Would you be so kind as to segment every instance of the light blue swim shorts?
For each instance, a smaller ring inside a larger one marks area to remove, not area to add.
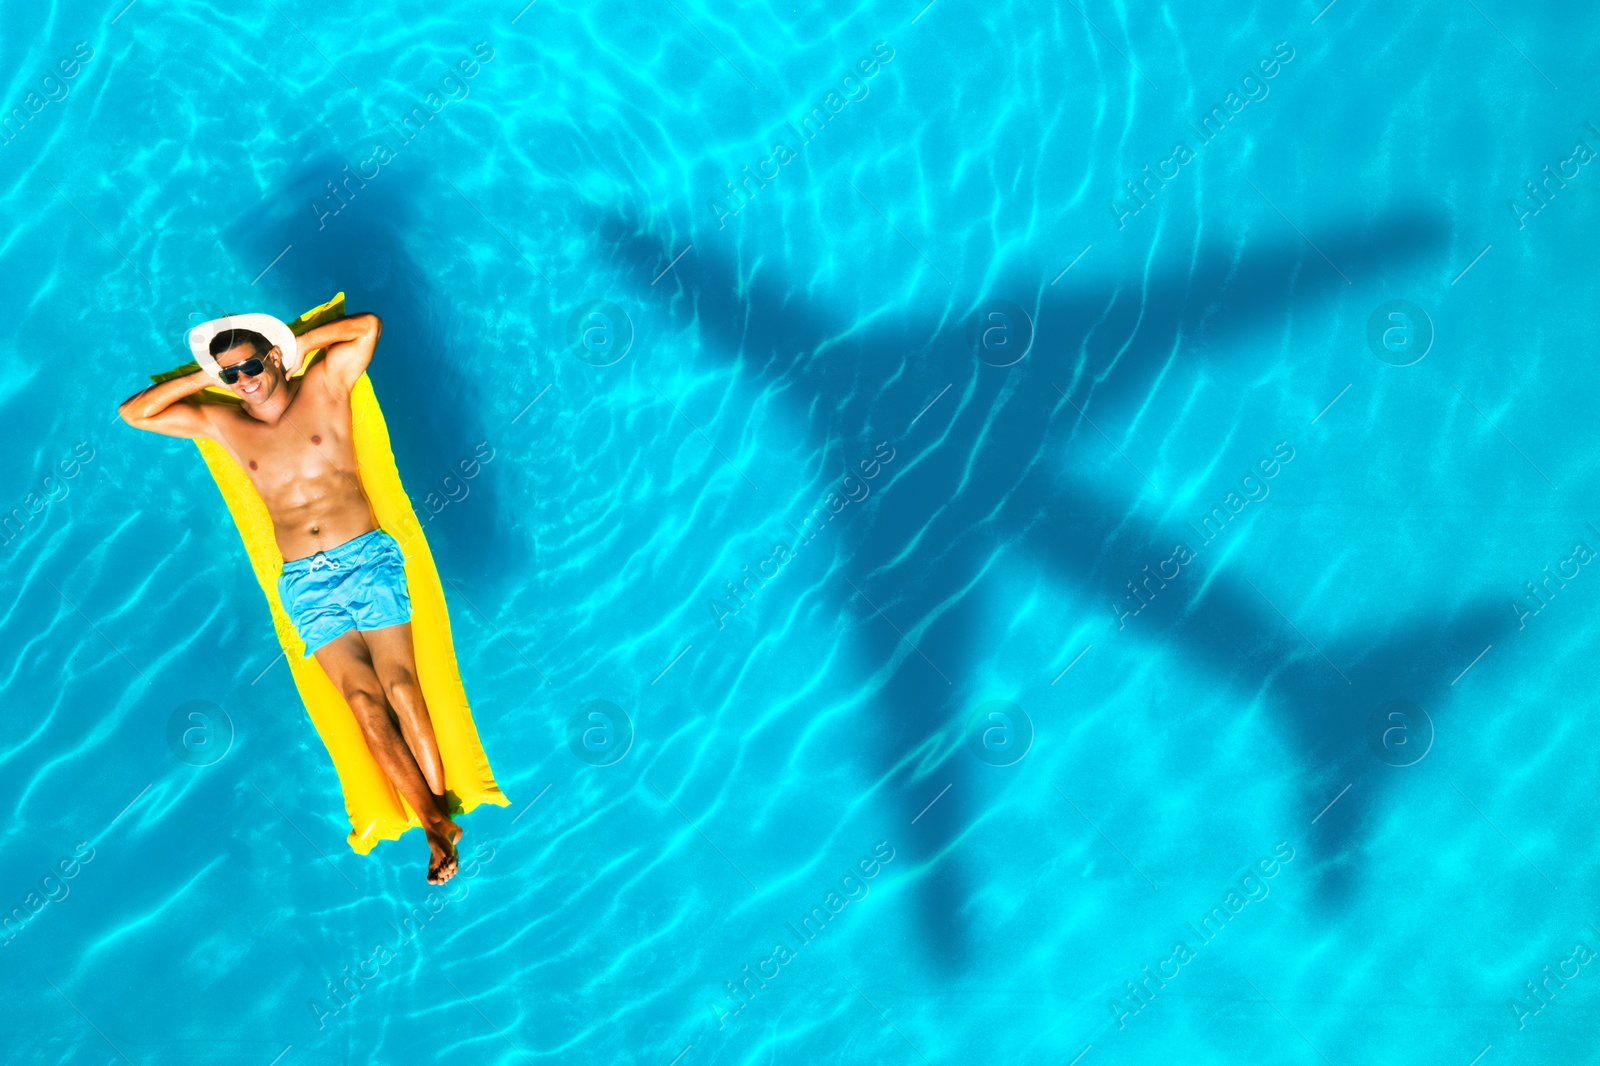
[[[411,621],[411,608],[401,548],[391,536],[378,528],[326,551],[285,563],[278,585],[281,602],[306,646],[306,656],[349,630],[375,630]]]

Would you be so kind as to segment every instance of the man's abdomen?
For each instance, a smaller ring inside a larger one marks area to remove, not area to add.
[[[274,500],[263,497],[274,522],[275,538],[286,561],[308,557],[320,551],[329,551],[378,527],[372,509],[355,473],[330,470],[328,474],[312,479],[301,479]]]

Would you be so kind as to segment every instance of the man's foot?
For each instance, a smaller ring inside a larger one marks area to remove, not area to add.
[[[451,879],[457,871],[458,863],[456,844],[462,836],[463,830],[449,819],[445,819],[439,831],[425,830],[431,852],[431,856],[427,878],[428,882],[434,884],[442,884]]]

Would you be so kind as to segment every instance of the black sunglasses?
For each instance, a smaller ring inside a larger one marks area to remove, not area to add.
[[[264,369],[263,360],[259,357],[253,357],[248,360],[219,369],[219,376],[223,383],[230,385],[235,384],[241,374],[248,377],[256,376],[262,373]]]

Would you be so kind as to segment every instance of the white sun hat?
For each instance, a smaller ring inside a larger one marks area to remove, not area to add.
[[[188,335],[190,350],[199,366],[215,381],[220,384],[219,364],[209,350],[212,340],[219,334],[229,330],[246,330],[260,334],[280,350],[286,375],[292,375],[299,365],[300,357],[297,338],[285,323],[271,315],[260,313],[227,315],[192,328]]]

